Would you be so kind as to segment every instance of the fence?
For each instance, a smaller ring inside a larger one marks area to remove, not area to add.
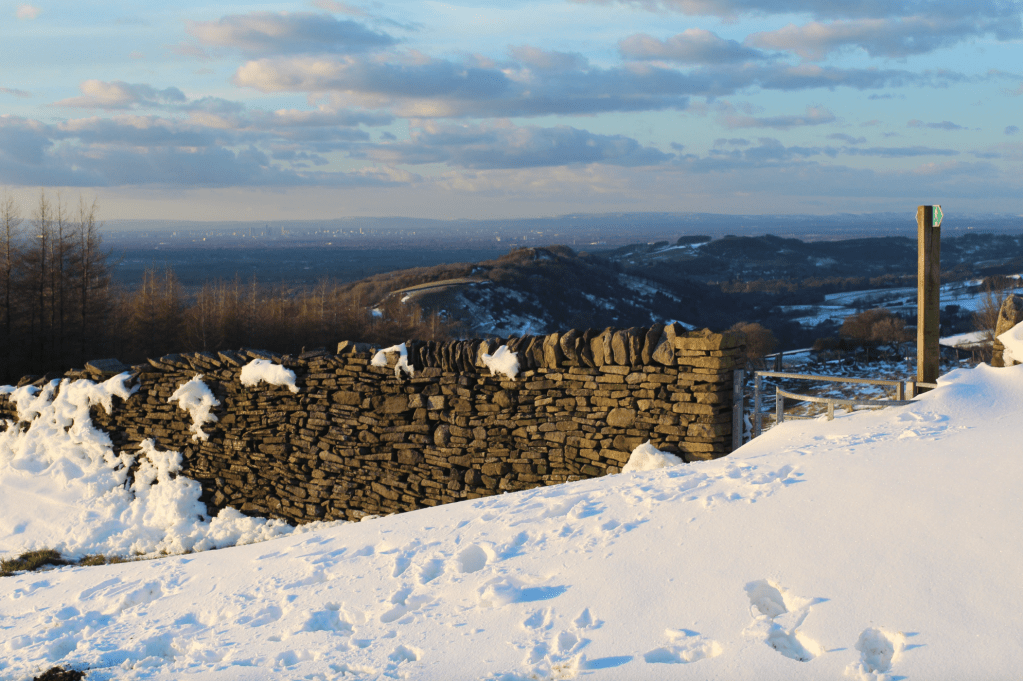
[[[833,420],[835,405],[844,407],[851,412],[858,406],[883,407],[909,404],[921,388],[930,389],[937,387],[934,383],[880,379],[853,378],[790,373],[778,371],[756,371],[754,375],[754,390],[753,421],[751,425],[751,439],[762,434],[763,400],[763,378],[781,378],[807,380],[834,383],[876,385],[896,388],[896,399],[890,400],[854,399],[805,395],[793,393],[776,386],[776,424],[785,421],[785,399],[827,404],[827,420]],[[733,404],[733,450],[739,447],[743,441],[744,405],[742,386],[745,380],[744,371],[736,370],[734,378],[736,387],[733,394],[737,395]],[[806,417],[789,416],[788,418],[812,418]]]

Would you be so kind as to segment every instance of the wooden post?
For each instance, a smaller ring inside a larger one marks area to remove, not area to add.
[[[934,224],[934,206],[918,206],[917,212],[918,234],[918,304],[917,327],[917,382],[934,383],[938,378],[940,349],[939,341],[940,283],[940,216],[938,225]]]
[[[733,379],[733,407],[732,430],[732,452],[741,447],[743,443],[744,427],[744,387],[745,373],[743,369],[734,370]]]
[[[762,400],[761,396],[762,386],[762,378],[757,371],[754,375],[754,420],[752,438],[760,436],[762,431]]]

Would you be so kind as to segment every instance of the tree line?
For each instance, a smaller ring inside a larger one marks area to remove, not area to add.
[[[425,314],[419,307],[388,299],[374,308],[365,288],[324,280],[311,287],[289,288],[236,279],[209,281],[196,291],[186,292],[170,267],[148,269],[136,288],[120,287],[112,282],[113,255],[102,244],[97,203],[80,197],[73,205],[62,195],[43,192],[26,212],[9,192],[0,194],[0,384],[13,382],[26,375],[58,374],[83,366],[87,360],[114,357],[131,364],[171,353],[252,347],[282,353],[299,353],[304,348],[332,348],[341,340],[391,345],[412,338],[439,340],[450,339],[457,329],[438,314]]]
[[[2,379],[10,380],[24,372],[45,367],[62,367],[83,362],[101,346],[112,305],[108,254],[102,249],[97,220],[97,204],[80,197],[76,204],[71,204],[59,193],[52,198],[43,191],[27,219],[14,197],[5,191],[0,197],[0,363],[4,368]]]

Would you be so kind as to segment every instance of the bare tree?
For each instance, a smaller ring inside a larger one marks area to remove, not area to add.
[[[14,278],[15,264],[19,257],[22,219],[19,208],[13,196],[6,189],[0,197],[0,296],[2,296],[2,311],[1,309],[4,342],[5,372],[0,378],[13,381],[14,357],[14,323],[15,313],[14,308],[16,283]]]
[[[744,358],[746,367],[751,368],[764,368],[764,357],[774,351],[778,343],[772,331],[758,323],[738,322],[728,330],[746,334],[746,341]]]
[[[85,362],[87,352],[97,346],[107,327],[105,323],[110,311],[110,267],[108,263],[109,254],[103,250],[99,230],[97,200],[87,203],[81,195],[79,199],[77,219],[74,226],[74,239],[76,243],[74,283],[77,295],[77,314],[78,362]]]

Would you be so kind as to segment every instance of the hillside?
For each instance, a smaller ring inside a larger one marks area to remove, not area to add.
[[[845,316],[882,304],[899,305],[910,324],[914,321],[905,290],[916,286],[916,242],[903,236],[811,242],[773,236],[719,238],[690,235],[671,243],[636,244],[597,253],[577,252],[565,246],[519,248],[495,260],[395,271],[345,285],[354,298],[376,307],[381,315],[398,316],[398,306],[413,304],[452,320],[461,335],[509,335],[551,332],[571,328],[631,327],[674,320],[689,325],[725,329],[740,321],[760,323],[775,332],[782,349],[810,346],[816,338],[835,335]],[[942,320],[944,334],[973,331],[972,316],[987,288],[1006,284],[1003,276],[1023,272],[1023,236],[971,234],[946,238],[942,245],[942,270],[949,289]]]
[[[406,270],[372,277],[350,285],[348,289],[359,299],[370,301],[384,314],[393,307],[413,302],[428,310],[442,311],[447,318],[457,322],[465,335],[514,335],[543,333],[571,328],[632,327],[673,320],[694,324],[723,296],[710,287],[694,282],[668,286],[623,271],[619,265],[603,257],[574,251],[566,246],[517,249],[497,259],[471,264],[461,264]]]

